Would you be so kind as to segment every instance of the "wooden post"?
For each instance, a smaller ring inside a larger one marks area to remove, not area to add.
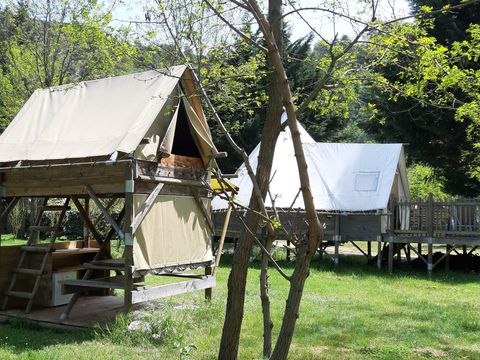
[[[336,269],[338,268],[339,264],[339,255],[340,235],[334,235],[334,256],[334,265]]]
[[[419,256],[423,255],[422,254],[422,243],[418,243],[417,248],[418,250],[417,251]]]
[[[225,240],[232,211],[232,206],[233,205],[229,204],[225,217],[224,224],[223,226],[218,248],[215,260],[215,266],[213,270],[213,274],[215,275],[220,262],[221,257]]]
[[[133,260],[133,243],[134,239],[131,226],[133,218],[133,203],[134,185],[135,162],[132,160],[131,166],[126,175],[125,184],[125,200],[124,205],[125,209],[124,222],[125,226],[124,239],[125,248],[124,252],[125,264],[125,277],[124,282],[125,286],[124,293],[124,312],[127,313],[131,310],[132,304],[133,276],[134,265]]]
[[[367,257],[368,263],[370,263],[372,256],[371,241],[368,241],[367,244]]]
[[[84,243],[84,247],[89,247],[89,229],[84,219],[83,233],[84,239],[83,245]],[[88,219],[90,219],[90,198],[87,197],[85,200],[85,206],[84,208],[87,215]]]
[[[465,257],[468,253],[467,252],[467,246],[465,245],[462,246],[463,254]]]
[[[389,245],[388,254],[388,268],[389,274],[393,274],[393,258],[394,250],[393,248],[394,244],[393,240],[393,236],[389,236],[389,242],[388,247]]]
[[[212,296],[212,288],[206,288],[205,291],[205,299],[209,301],[211,300]],[[205,269],[205,275],[212,275],[212,267],[210,266],[206,266]]]
[[[335,215],[335,230],[333,238],[335,247],[334,264],[335,268],[338,268],[339,264],[339,247],[341,238],[340,231],[340,220],[339,215]]]
[[[411,261],[411,251],[410,244],[406,244],[405,250],[405,254],[407,259],[407,261],[410,265]]]
[[[433,238],[434,232],[434,206],[433,195],[434,194],[430,193],[428,199],[428,228],[429,236]]]
[[[377,267],[380,271],[381,267],[382,257],[382,237],[383,236],[379,235],[377,237],[377,244],[378,248],[377,255]]]
[[[434,225],[434,208],[433,195],[431,192],[428,197],[427,218],[428,243],[427,268],[429,278],[431,279],[432,275],[433,268],[433,264],[432,260],[433,256],[433,247]]]
[[[450,268],[450,253],[452,249],[452,246],[450,245],[446,245],[445,265],[445,272],[449,272]]]
[[[396,251],[397,261],[398,266],[400,263],[401,265],[401,247],[399,242],[397,245]]]
[[[433,261],[432,263],[433,255],[433,246],[430,237],[428,245],[427,266],[427,269],[429,278],[430,280],[432,276],[433,266]]]
[[[287,239],[286,257],[286,261],[289,262],[291,262],[291,252],[290,247],[291,243],[289,239]],[[321,252],[320,255],[320,259],[322,255],[322,254]],[[321,244],[320,245],[321,247]]]

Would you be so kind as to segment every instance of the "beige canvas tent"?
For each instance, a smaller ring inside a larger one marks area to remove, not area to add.
[[[80,295],[86,293],[109,293],[111,289],[124,289],[124,305],[127,310],[134,303],[196,289],[211,289],[216,281],[209,273],[212,262],[209,175],[217,154],[196,90],[192,71],[187,66],[178,66],[165,70],[144,72],[35,91],[0,138],[0,152],[1,196],[7,201],[1,215],[4,219],[21,198],[42,198],[35,223],[31,225],[28,245],[15,247],[0,247],[0,286],[3,291],[3,309],[26,301],[28,313],[34,304],[58,306],[58,297],[67,296],[69,303],[63,314],[66,318]],[[85,239],[77,242],[59,242],[54,240],[61,234],[62,222],[71,204],[80,212],[87,230]],[[196,275],[184,283],[145,288],[143,281],[146,274],[173,274],[184,268],[206,266],[206,276]],[[123,258],[111,259],[110,241],[115,235],[124,242]],[[95,206],[111,228],[104,237],[97,228],[98,219],[92,219],[91,214]],[[41,225],[42,213],[58,212],[56,225]],[[49,243],[37,243],[39,232],[51,234]],[[109,209],[115,201],[124,206],[116,217]]]

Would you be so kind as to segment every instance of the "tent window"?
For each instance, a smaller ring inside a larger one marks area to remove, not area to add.
[[[357,172],[355,175],[355,180],[354,187],[356,191],[377,191],[378,187],[380,172],[378,171],[374,171],[370,172]]]
[[[172,154],[200,158],[201,156],[199,152],[198,148],[191,134],[186,111],[182,102],[180,102],[178,115],[172,149]]]

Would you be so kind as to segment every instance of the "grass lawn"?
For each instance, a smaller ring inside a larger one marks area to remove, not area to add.
[[[320,268],[315,262],[305,289],[303,302],[290,355],[290,359],[365,359],[480,358],[480,276],[476,274],[435,272],[433,281],[427,280],[425,273],[401,270],[390,276],[365,264],[361,256],[342,256],[340,269],[335,273],[328,259]],[[118,325],[112,325],[108,331],[96,330],[81,332],[58,332],[35,329],[21,321],[11,325],[0,326],[0,358],[51,359],[133,359],[140,358],[177,359],[181,358],[212,359],[216,357],[221,332],[226,296],[226,286],[231,256],[224,256],[212,302],[206,303],[201,292],[183,295],[155,303],[145,315],[161,336],[157,339],[126,331],[124,326],[131,321],[119,315]],[[259,273],[258,264],[253,264],[250,271],[244,322],[241,338],[240,359],[261,359],[262,326],[258,284]],[[271,270],[271,287],[272,309],[276,332],[279,327],[288,285],[279,275]],[[148,283],[155,284],[158,278],[148,277]],[[283,263],[288,272],[293,265]]]

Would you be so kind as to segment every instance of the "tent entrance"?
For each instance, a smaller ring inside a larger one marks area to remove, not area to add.
[[[183,102],[182,100],[179,104],[177,120],[175,126],[174,136],[171,154],[197,158],[201,158],[199,150],[191,133],[188,116]]]

